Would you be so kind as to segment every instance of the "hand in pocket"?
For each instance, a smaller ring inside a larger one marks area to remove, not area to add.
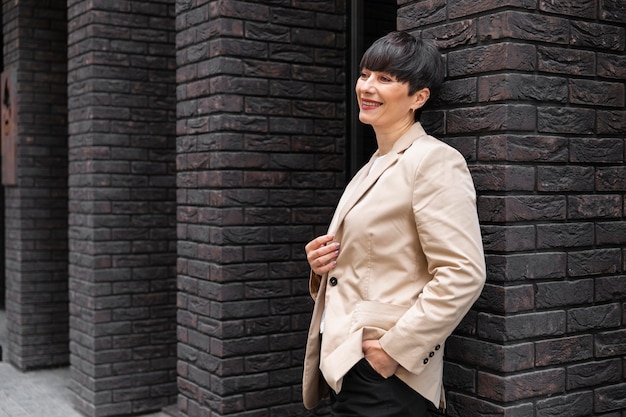
[[[398,367],[398,363],[383,350],[378,340],[366,340],[362,342],[362,347],[365,357],[365,358],[375,371],[385,378],[388,378],[394,374]]]

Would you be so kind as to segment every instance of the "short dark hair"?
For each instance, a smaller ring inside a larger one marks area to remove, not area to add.
[[[360,63],[360,69],[367,69],[373,71],[389,73],[401,82],[407,82],[409,86],[409,96],[423,88],[429,88],[432,100],[438,91],[445,77],[445,68],[441,54],[433,41],[428,39],[419,39],[406,32],[394,31],[376,40],[365,52]]]

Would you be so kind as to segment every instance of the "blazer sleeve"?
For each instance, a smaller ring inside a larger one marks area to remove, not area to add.
[[[485,283],[485,262],[476,205],[476,196],[472,179],[463,156],[446,144],[428,149],[416,169],[413,188],[412,205],[418,237],[426,259],[431,280],[426,284],[416,302],[380,340],[382,348],[403,367],[413,374],[419,374],[426,366],[424,359],[433,351],[443,354],[438,348],[455,329],[479,296]]]

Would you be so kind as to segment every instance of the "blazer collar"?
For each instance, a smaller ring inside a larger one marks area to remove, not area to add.
[[[374,161],[380,156],[378,150],[374,153],[367,164],[357,173],[344,192],[338,204],[337,209],[329,227],[329,233],[335,234],[347,214],[351,209],[376,182],[381,175],[385,171],[396,163],[402,153],[418,138],[427,135],[420,123],[416,122],[412,127],[395,142],[391,150],[374,166]]]

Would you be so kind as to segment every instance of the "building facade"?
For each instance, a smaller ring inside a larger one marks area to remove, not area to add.
[[[483,294],[447,344],[445,376],[449,416],[558,417],[626,417],[626,6],[622,0],[530,1],[413,0],[352,2],[325,0],[212,1],[204,0],[3,0],[2,115],[2,178],[4,198],[4,296],[9,342],[2,354],[20,370],[70,365],[75,407],[89,417],[128,416],[165,408],[182,417],[221,416],[326,416],[325,406],[308,413],[300,402],[301,365],[311,307],[303,245],[324,231],[345,183],[373,149],[369,131],[355,122],[353,83],[360,52],[376,37],[394,28],[436,39],[446,60],[448,78],[438,102],[422,118],[427,130],[465,154],[475,181],[489,276]]]

